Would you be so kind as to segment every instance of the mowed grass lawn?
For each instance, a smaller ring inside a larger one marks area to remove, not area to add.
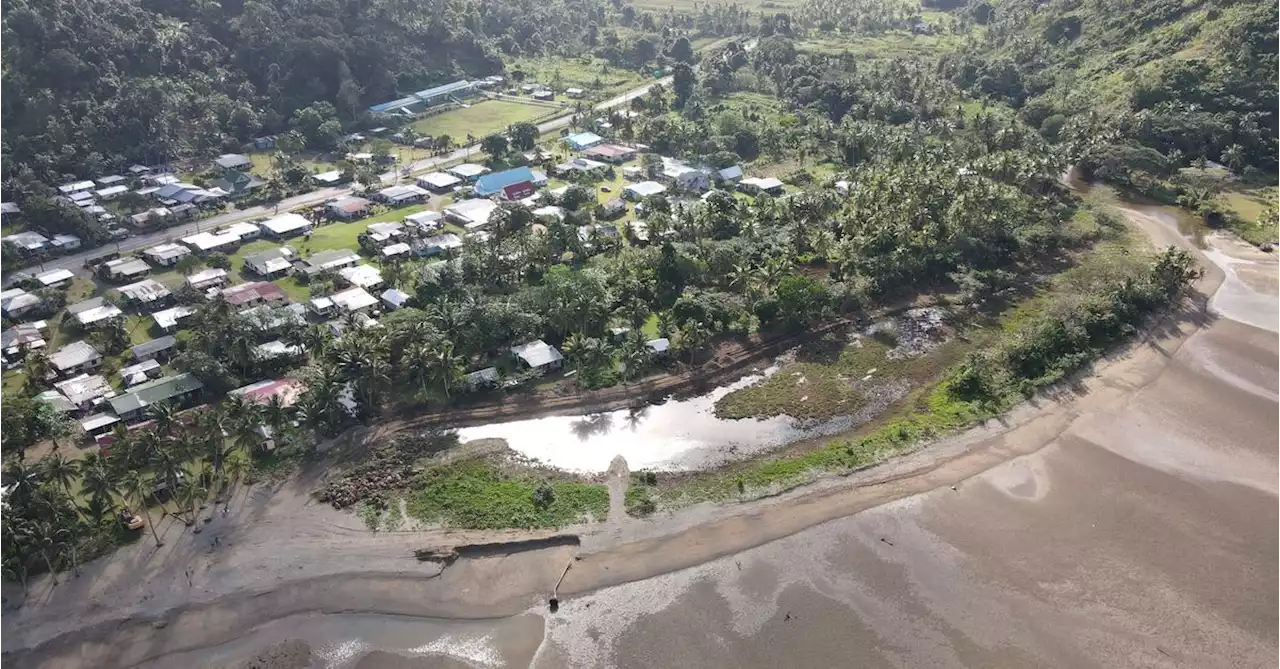
[[[419,135],[437,137],[444,135],[450,136],[456,145],[464,144],[468,133],[478,139],[495,132],[505,130],[510,124],[533,119],[551,112],[550,108],[498,100],[486,100],[465,108],[458,108],[418,120],[411,125]]]

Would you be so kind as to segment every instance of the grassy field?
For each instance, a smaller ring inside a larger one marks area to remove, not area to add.
[[[461,528],[485,529],[510,528],[561,527],[588,519],[600,522],[607,517],[609,496],[606,486],[567,480],[541,481],[530,475],[508,475],[485,461],[467,461],[429,469],[422,474],[409,494],[407,507],[409,515],[423,522]],[[554,494],[540,504],[535,501],[535,493],[541,485],[548,485]]]
[[[551,86],[559,93],[566,88],[574,87],[583,88],[589,96],[607,95],[635,87],[643,83],[644,78],[636,72],[611,66],[606,61],[596,58],[577,59],[550,57],[516,58],[507,67],[508,73],[519,71],[525,73],[525,82],[535,82]],[[557,96],[557,101],[564,101],[563,96]]]
[[[546,114],[551,110],[545,107],[498,100],[485,100],[466,108],[458,108],[415,121],[412,126],[420,136],[450,136],[457,145],[464,144],[469,133],[477,139],[484,136],[504,129],[513,123],[530,120]]]
[[[833,55],[848,53],[863,59],[901,58],[934,55],[940,51],[954,49],[959,43],[959,37],[948,35],[917,35],[903,31],[874,36],[860,36],[847,38],[829,37],[816,37],[797,42],[797,50]]]

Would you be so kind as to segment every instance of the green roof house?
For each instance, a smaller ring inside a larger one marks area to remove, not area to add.
[[[138,419],[143,417],[148,407],[164,402],[175,406],[182,405],[202,389],[203,385],[196,377],[189,373],[184,373],[179,375],[165,377],[144,383],[132,388],[126,393],[108,399],[113,411],[123,420],[129,421]]]

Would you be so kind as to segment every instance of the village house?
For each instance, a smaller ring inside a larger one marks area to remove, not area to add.
[[[195,290],[203,291],[211,288],[220,287],[229,283],[230,279],[227,271],[219,268],[211,268],[189,275],[185,280],[186,285]]]
[[[163,267],[171,267],[175,265],[184,257],[191,254],[191,250],[187,247],[182,245],[171,243],[168,243],[149,248],[143,251],[143,255],[155,265]]]
[[[156,207],[145,211],[130,215],[129,220],[134,227],[143,227],[154,224],[161,224],[167,219],[173,216],[172,211],[166,207]]]
[[[623,188],[623,197],[630,200],[638,201],[650,196],[664,194],[667,190],[666,186],[656,181],[644,181],[633,184],[629,184]]]
[[[256,190],[266,185],[266,181],[246,172],[232,169],[225,171],[223,177],[212,182],[214,187],[226,193],[229,197],[236,198],[249,196]]]
[[[150,359],[130,365],[120,369],[119,375],[125,388],[132,387],[164,375],[160,362],[154,359]]]
[[[562,140],[572,149],[576,151],[582,151],[592,147],[603,142],[603,138],[596,134],[591,132],[580,132],[567,135]]]
[[[0,332],[0,347],[6,357],[11,358],[20,357],[28,351],[42,349],[47,346],[43,330],[48,326],[44,320],[33,323],[19,324]]]
[[[138,363],[149,360],[166,360],[176,346],[176,339],[171,334],[130,347],[131,359]]]
[[[66,269],[56,269],[38,274],[33,278],[44,287],[55,287],[70,283],[74,278],[74,273]]]
[[[706,190],[710,185],[709,175],[703,170],[689,166],[680,161],[664,157],[663,161],[662,178],[683,190],[696,191]]]
[[[714,176],[716,182],[725,185],[733,185],[738,183],[743,178],[744,174],[743,169],[738,165],[734,165],[715,171]]]
[[[419,186],[426,189],[438,192],[444,192],[450,190],[455,186],[463,182],[462,178],[443,172],[433,172],[417,178],[415,183]]]
[[[292,267],[292,263],[296,256],[295,252],[291,247],[284,246],[268,250],[248,255],[244,258],[244,267],[260,277],[267,278],[272,278],[285,275]]]
[[[383,261],[392,261],[402,259],[408,257],[412,250],[411,244],[404,242],[398,242],[396,243],[387,245],[380,250],[380,255]]]
[[[123,297],[135,306],[146,307],[162,304],[171,296],[171,292],[167,286],[153,279],[148,278],[137,282],[120,287],[118,290]]]
[[[411,299],[410,295],[395,288],[389,288],[379,296],[382,303],[386,306],[388,310],[394,310],[402,307]]]
[[[361,264],[353,267],[347,267],[340,270],[339,274],[346,283],[352,286],[356,286],[367,290],[379,287],[383,282],[380,271],[376,268],[367,264]]]
[[[161,331],[168,332],[172,332],[178,327],[182,320],[196,313],[196,308],[184,305],[180,305],[170,308],[152,313],[152,318]]]
[[[94,408],[102,398],[114,395],[114,391],[106,379],[99,375],[82,374],[54,384],[54,388],[73,405],[75,411],[86,412]]]
[[[49,245],[50,239],[39,233],[32,231],[24,231],[5,236],[0,241],[13,247],[19,251],[26,254],[33,254],[38,253],[46,249]]]
[[[757,195],[763,193],[775,196],[783,195],[784,184],[780,180],[771,177],[765,178],[757,178],[756,177],[743,179],[738,185],[738,189],[745,193]]]
[[[241,154],[223,154],[214,160],[215,165],[223,170],[249,171],[252,167],[252,161],[248,156]]]
[[[287,302],[288,296],[283,289],[274,283],[266,282],[249,282],[228,287],[221,290],[219,296],[237,309],[245,309],[263,304]]]
[[[463,244],[462,239],[456,235],[451,233],[447,233],[441,235],[431,236],[420,241],[415,247],[415,253],[421,257],[428,257],[440,254],[453,249],[460,248]]]
[[[463,384],[471,390],[496,387],[500,380],[500,375],[497,367],[489,367],[463,375]]]
[[[584,89],[576,87],[571,87],[564,90],[566,96],[572,99],[580,99],[584,97],[585,93]]]
[[[443,225],[443,220],[444,216],[441,212],[435,211],[424,211],[408,215],[404,219],[404,223],[406,227],[416,230],[420,235],[433,232],[439,230]]]
[[[625,215],[627,210],[625,201],[619,198],[613,198],[597,206],[596,214],[599,219],[610,220],[615,219]]]
[[[336,186],[347,180],[345,173],[340,170],[332,170],[312,175],[312,179],[319,185],[329,187]]]
[[[540,339],[520,345],[515,346],[510,349],[513,356],[523,367],[544,373],[548,371],[560,369],[564,359],[559,350]]]
[[[85,341],[81,340],[69,343],[47,357],[56,374],[60,377],[67,377],[89,371],[97,368],[102,364],[103,356],[91,345]]]
[[[112,185],[97,190],[94,193],[95,198],[101,200],[108,201],[116,198],[130,190],[128,186],[124,185]]]
[[[327,204],[325,208],[326,214],[331,217],[346,220],[363,217],[367,215],[372,205],[372,201],[359,197],[351,196],[338,199]]]
[[[447,172],[464,181],[469,183],[475,181],[485,174],[489,172],[489,168],[481,165],[469,163],[465,163],[445,169]]]
[[[354,251],[349,249],[335,249],[318,252],[298,263],[298,270],[309,276],[313,276],[326,271],[334,271],[359,264],[361,260],[360,256]]]
[[[287,377],[285,378],[263,381],[232,390],[228,394],[234,396],[238,396],[258,404],[265,405],[277,400],[281,406],[288,408],[294,406],[300,398],[306,387],[301,380]]]
[[[425,202],[429,197],[428,191],[415,185],[404,184],[387,187],[377,192],[376,199],[393,207],[400,207],[412,204]]]
[[[11,318],[18,318],[43,306],[43,299],[20,288],[11,288],[0,292],[0,311],[5,316]]]
[[[638,151],[634,148],[612,144],[602,144],[589,148],[582,152],[583,156],[604,162],[611,163],[617,165],[635,159]]]
[[[255,360],[264,361],[276,360],[283,358],[301,358],[305,353],[305,349],[301,346],[296,344],[292,345],[277,339],[257,345],[254,349],[253,354]]]
[[[296,213],[285,213],[268,219],[258,224],[264,234],[277,239],[281,239],[309,231],[312,226],[312,222],[306,218]]]
[[[399,222],[381,222],[368,225],[366,229],[358,238],[362,246],[376,250],[398,239],[406,236],[404,224]]]
[[[470,231],[481,229],[488,225],[491,214],[499,207],[490,199],[476,198],[461,201],[448,206],[444,209],[445,215],[448,219],[458,223]]]
[[[79,249],[82,245],[82,241],[80,237],[68,234],[57,234],[50,240],[49,245],[54,249],[59,252],[65,253]]]
[[[483,197],[499,196],[509,200],[517,200],[532,194],[534,190],[532,183],[534,177],[533,172],[529,167],[519,167],[482,176],[476,181],[474,192],[476,196]],[[513,186],[519,186],[513,193],[508,193],[507,189]]]
[[[335,308],[344,313],[361,312],[378,304],[378,299],[360,287],[353,287],[329,296]]]
[[[230,230],[216,233],[203,232],[180,239],[181,241],[198,254],[205,255],[215,252],[230,253],[241,243],[240,235]]]
[[[563,176],[569,176],[576,173],[581,174],[593,174],[597,175],[602,174],[610,168],[607,164],[585,158],[578,158],[557,165],[552,169],[556,175]]]
[[[141,259],[133,257],[123,257],[108,261],[102,265],[100,272],[105,278],[115,281],[135,281],[147,275],[150,271],[150,266]]]
[[[66,307],[67,312],[83,327],[87,328],[99,325],[123,316],[123,312],[113,304],[109,303],[102,297],[94,297]]]
[[[61,185],[57,189],[61,195],[68,196],[78,193],[89,191],[94,188],[94,182],[90,180],[84,180]]]
[[[135,386],[124,393],[107,400],[113,411],[123,421],[133,421],[144,417],[147,409],[155,404],[164,403],[176,407],[181,407],[199,394],[204,385],[196,377],[188,372],[174,376],[164,377]]]

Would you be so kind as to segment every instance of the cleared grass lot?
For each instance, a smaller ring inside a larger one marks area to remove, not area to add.
[[[532,120],[553,111],[551,108],[499,100],[485,100],[464,108],[458,108],[415,121],[412,126],[419,135],[437,137],[444,135],[449,135],[457,146],[463,144],[469,134],[477,139],[497,131],[503,130],[513,123]]]

